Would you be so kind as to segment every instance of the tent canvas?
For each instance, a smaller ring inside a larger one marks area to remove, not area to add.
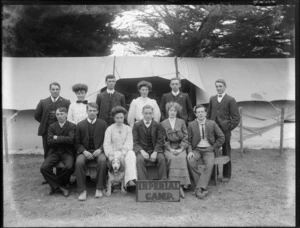
[[[40,138],[36,135],[38,123],[33,118],[33,111],[41,98],[49,97],[48,85],[54,81],[58,81],[62,87],[61,96],[75,101],[75,96],[71,89],[72,85],[79,82],[86,83],[89,87],[87,100],[95,102],[97,93],[105,87],[105,76],[114,72],[117,78],[116,88],[127,95],[128,106],[131,99],[138,95],[136,85],[141,79],[146,79],[152,82],[155,88],[151,95],[159,101],[161,94],[170,90],[168,80],[176,75],[175,60],[178,64],[179,77],[183,79],[183,91],[189,93],[194,104],[198,103],[207,104],[210,96],[216,94],[214,83],[217,78],[224,78],[228,85],[227,92],[236,98],[238,105],[244,108],[245,137],[249,136],[255,132],[251,127],[255,127],[258,132],[279,122],[274,116],[278,115],[278,110],[283,105],[287,111],[285,118],[292,121],[295,119],[295,59],[211,59],[189,58],[153,57],[100,57],[68,58],[9,58],[5,57],[2,61],[3,93],[3,109],[12,111],[19,110],[31,110],[31,114],[21,111],[10,123],[11,128],[26,128],[30,130],[23,132],[27,136],[31,134],[29,145],[33,147],[40,144]],[[9,147],[20,148],[25,140],[17,134],[15,130],[9,129]],[[265,116],[265,120],[259,120],[260,116]],[[275,103],[282,100],[281,104]],[[24,123],[30,123],[30,127]],[[265,107],[269,107],[267,112]]]

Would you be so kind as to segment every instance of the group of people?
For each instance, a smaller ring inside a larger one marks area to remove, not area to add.
[[[207,187],[212,174],[214,164],[215,154],[222,146],[222,154],[230,157],[230,141],[231,131],[238,125],[240,117],[235,99],[225,93],[227,83],[222,79],[217,80],[215,84],[218,94],[210,98],[208,109],[202,105],[197,105],[193,108],[188,94],[180,91],[181,83],[179,78],[172,78],[170,82],[171,92],[163,95],[159,106],[155,100],[147,97],[152,88],[151,82],[140,81],[137,86],[141,96],[133,99],[127,112],[125,99],[124,95],[115,90],[116,79],[114,75],[107,75],[105,79],[107,87],[106,91],[99,93],[95,102],[88,102],[85,98],[89,87],[84,84],[75,84],[72,88],[78,100],[72,103],[60,96],[60,85],[56,82],[51,83],[49,87],[51,96],[40,101],[36,108],[35,119],[40,123],[38,133],[43,139],[44,161],[41,167],[41,173],[50,187],[49,195],[61,191],[65,197],[69,195],[69,191],[67,187],[71,175],[75,172],[79,200],[86,200],[87,196],[86,185],[86,174],[87,164],[93,160],[96,164],[96,187],[95,198],[101,197],[105,194],[107,171],[107,162],[117,157],[125,163],[125,188],[131,188],[135,186],[137,180],[148,180],[147,165],[157,166],[159,180],[169,180],[180,181],[180,196],[184,199],[184,190],[191,184],[190,175],[193,179],[195,184],[195,195],[202,200],[208,193]],[[231,177],[231,161],[223,166],[223,176],[222,181],[227,182]],[[64,163],[64,168],[54,175],[53,168],[60,162]],[[198,165],[201,159],[204,164],[204,170],[200,172]]]

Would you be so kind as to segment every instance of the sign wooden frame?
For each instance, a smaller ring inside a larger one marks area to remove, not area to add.
[[[169,202],[180,202],[180,195],[179,191],[180,187],[180,183],[179,181],[157,180],[138,180],[136,184],[136,201],[139,202],[152,202],[156,201],[160,202],[164,201]]]

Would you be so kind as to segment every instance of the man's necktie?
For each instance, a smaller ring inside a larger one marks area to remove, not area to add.
[[[87,104],[88,103],[87,100],[77,100],[76,103],[80,103]]]
[[[202,130],[202,136],[203,140],[205,138],[204,135],[205,137],[204,128],[204,124],[201,124]]]
[[[146,123],[147,125],[151,123],[147,121]]]

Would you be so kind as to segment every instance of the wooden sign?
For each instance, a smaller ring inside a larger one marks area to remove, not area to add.
[[[147,202],[160,201],[175,202],[179,202],[180,200],[179,190],[180,188],[180,182],[178,181],[153,180],[139,180],[138,182],[137,180],[136,191],[137,201],[140,202]]]

